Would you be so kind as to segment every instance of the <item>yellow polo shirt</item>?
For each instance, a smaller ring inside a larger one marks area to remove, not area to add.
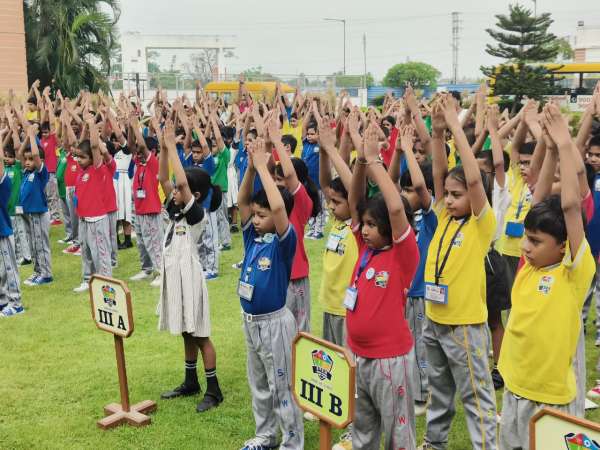
[[[494,212],[488,203],[478,217],[472,215],[456,235],[445,266],[439,281],[439,285],[446,285],[448,290],[448,304],[439,304],[426,301],[426,316],[437,323],[452,325],[481,324],[487,320],[486,294],[486,279],[484,263],[484,258],[490,248],[496,226],[496,221]],[[436,259],[442,236],[447,226],[440,253],[439,260],[440,267],[452,240],[462,222],[451,217],[445,207],[443,201],[439,201],[433,208],[438,218],[438,225],[429,247],[425,268],[425,274],[424,279],[426,283],[435,283]]]
[[[576,382],[572,364],[575,354],[581,326],[581,314],[584,301],[596,268],[588,243],[584,239],[573,261],[568,246],[563,261],[553,266],[544,268],[536,268],[527,263],[518,272],[512,291],[512,308],[503,341],[498,367],[509,390],[519,396],[538,402],[561,405],[571,402],[576,396]]]
[[[351,279],[358,257],[358,246],[350,225],[350,221],[344,222],[333,218],[331,229],[327,240],[323,258],[323,273],[320,291],[320,300],[326,313],[342,316],[346,316],[346,310],[343,304],[346,290],[352,281]]]
[[[515,164],[511,164],[511,173],[509,181],[509,190],[511,197],[511,202],[505,214],[505,221],[499,241],[497,245],[499,252],[507,256],[520,257],[521,253],[520,244],[523,237],[512,237],[506,235],[506,224],[509,222],[523,223],[525,218],[531,207],[532,195],[526,183],[520,173],[519,167]]]
[[[302,154],[303,147],[302,136],[302,120],[298,120],[297,125],[294,129],[291,125],[286,121],[283,126],[281,131],[282,135],[289,134],[295,137],[297,141],[297,145],[295,151],[293,152],[293,156],[300,158]]]

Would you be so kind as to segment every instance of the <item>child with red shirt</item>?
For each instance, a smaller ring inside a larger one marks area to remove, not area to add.
[[[117,240],[117,216],[118,210],[115,186],[113,181],[117,168],[116,162],[109,152],[105,143],[101,141],[100,145],[100,149],[103,161],[103,166],[105,170],[104,183],[105,184],[104,188],[105,202],[109,223],[109,237],[111,252],[111,266],[116,268],[117,264],[118,241]]]
[[[353,274],[351,286],[347,289],[345,299],[348,346],[356,356],[356,405],[352,436],[352,448],[363,449],[379,448],[383,431],[386,449],[416,448],[414,404],[411,383],[409,355],[413,347],[413,341],[405,315],[406,295],[418,266],[419,254],[415,236],[411,226],[412,215],[407,201],[402,198],[379,159],[378,130],[373,122],[364,133],[364,148],[357,148],[358,156],[354,170],[349,198],[353,229],[359,249],[359,258]],[[379,187],[382,192],[365,201],[367,174]]]
[[[71,226],[71,233],[63,242],[70,242],[69,246],[62,251],[66,254],[81,255],[79,239],[79,219],[76,212],[75,195],[75,188],[76,182],[81,173],[81,168],[76,159],[77,150],[76,143],[77,141],[71,125],[64,114],[61,117],[62,136],[63,146],[67,150],[66,165],[64,175],[64,179],[66,194],[66,200]]]
[[[160,269],[162,265],[163,224],[161,222],[161,204],[158,192],[158,175],[159,165],[157,157],[150,152],[143,138],[137,118],[133,117],[130,121],[128,137],[136,139],[127,146],[135,151],[135,169],[132,190],[134,200],[135,218],[135,230],[137,237],[137,244],[142,265],[142,271],[131,277],[130,280],[137,281],[149,278],[154,274],[158,274],[150,284],[154,287],[160,287]]]
[[[95,273],[108,276],[112,275],[110,252],[109,222],[104,197],[106,182],[107,170],[103,164],[99,143],[99,135],[93,116],[86,116],[86,124],[89,130],[90,139],[82,141],[78,147],[78,163],[81,168],[81,172],[76,181],[75,188],[75,194],[77,213],[79,220],[83,277],[83,281],[80,286],[74,288],[74,292],[80,293],[88,290],[90,276]]]
[[[321,202],[319,198],[318,189],[309,176],[306,164],[300,158],[289,158],[295,149],[285,143],[290,135],[281,136],[278,119],[274,117],[266,123],[268,133],[281,163],[275,167],[275,182],[280,187],[285,187],[294,196],[294,206],[288,219],[295,229],[297,238],[296,247],[286,299],[286,305],[295,317],[299,331],[310,332],[311,305],[309,275],[309,264],[304,245],[304,229],[310,217],[316,217],[320,211]]]

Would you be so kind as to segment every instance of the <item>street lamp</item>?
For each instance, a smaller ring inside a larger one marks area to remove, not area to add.
[[[323,20],[327,21],[338,22],[343,23],[343,57],[344,61],[343,66],[343,74],[346,75],[346,19],[332,18],[324,18]]]

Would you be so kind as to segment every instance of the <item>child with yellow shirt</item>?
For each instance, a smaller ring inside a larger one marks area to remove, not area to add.
[[[500,423],[500,443],[503,450],[529,449],[529,419],[542,407],[549,406],[571,413],[575,413],[576,382],[572,364],[581,327],[581,313],[586,293],[595,272],[595,263],[585,236],[578,177],[572,154],[572,143],[567,122],[556,105],[548,104],[543,111],[543,136],[547,150],[533,201],[534,205],[524,219],[525,233],[520,247],[526,260],[516,277],[512,292],[512,309],[505,333],[498,366],[505,382],[502,417]],[[542,198],[550,189],[543,189],[543,185],[551,185],[557,159],[560,159],[561,195]]]

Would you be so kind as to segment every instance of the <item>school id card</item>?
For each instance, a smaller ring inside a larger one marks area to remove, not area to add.
[[[446,285],[425,282],[425,300],[438,304],[444,304],[444,305],[448,303],[448,286]]]

